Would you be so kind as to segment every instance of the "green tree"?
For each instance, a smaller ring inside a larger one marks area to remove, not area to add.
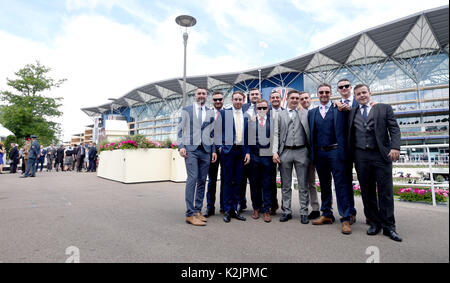
[[[62,99],[61,97],[53,98],[44,96],[42,93],[60,87],[67,79],[55,80],[47,76],[51,69],[42,65],[37,60],[36,64],[29,64],[15,73],[18,79],[11,79],[7,78],[7,85],[13,89],[13,91],[0,91],[0,100],[6,103],[0,109],[0,123],[13,132],[18,139],[23,139],[31,135],[37,135],[42,145],[46,145],[57,142],[60,131],[60,124],[54,121],[63,114],[59,109]]]

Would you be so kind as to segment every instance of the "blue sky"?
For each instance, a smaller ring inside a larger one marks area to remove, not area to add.
[[[62,126],[65,140],[69,139],[70,135],[82,131],[91,121],[79,108],[106,104],[109,97],[119,97],[137,87],[154,81],[182,76],[183,51],[181,30],[174,22],[176,15],[189,14],[197,17],[198,23],[191,31],[188,48],[188,75],[199,75],[240,71],[281,62],[319,49],[366,29],[424,10],[446,5],[449,1],[435,0],[366,1],[354,0],[341,1],[333,0],[225,0],[171,0],[163,1],[117,0],[0,0],[0,89],[6,89],[6,77],[12,78],[14,71],[37,60],[53,69],[54,78],[68,78],[67,83],[50,94],[64,97]]]

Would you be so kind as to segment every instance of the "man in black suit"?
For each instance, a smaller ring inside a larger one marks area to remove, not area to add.
[[[220,195],[219,199],[220,205],[220,212],[224,213],[223,202],[223,189],[224,179],[221,156],[218,149],[220,147],[216,145],[217,162],[210,164],[208,175],[208,182],[206,198],[207,200],[207,209],[203,216],[207,217],[211,216],[215,214],[216,191],[219,168],[220,164]],[[212,96],[214,109],[212,109],[214,112],[215,126],[214,133],[221,133],[221,126],[222,124],[220,112],[222,110],[224,102],[224,97],[223,93],[219,91],[215,91]],[[216,144],[221,144],[221,135],[215,135]]]
[[[19,151],[16,145],[17,144],[11,143],[11,149],[9,153],[9,159],[11,160],[10,169],[10,173],[14,174],[17,170],[17,166],[19,161]]]
[[[354,91],[355,99],[359,102],[359,107],[352,108],[349,118],[349,145],[354,153],[354,158],[356,170],[360,184],[366,218],[370,220],[370,227],[367,232],[368,235],[377,235],[383,227],[383,234],[395,241],[402,241],[402,238],[397,234],[395,225],[394,210],[392,166],[392,162],[399,159],[401,138],[400,129],[398,125],[391,106],[389,105],[380,103],[375,105],[370,105],[371,95],[369,86],[361,84],[355,87]]]

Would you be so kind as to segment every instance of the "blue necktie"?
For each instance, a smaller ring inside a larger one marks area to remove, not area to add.
[[[367,105],[364,105],[362,106],[363,110],[363,118],[366,123],[367,117]]]

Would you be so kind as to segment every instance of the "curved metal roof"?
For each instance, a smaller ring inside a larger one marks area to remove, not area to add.
[[[192,77],[187,78],[187,93],[199,87],[210,89],[225,84],[233,85],[246,80],[259,78],[259,70],[261,70],[261,76],[263,80],[282,73],[291,72],[321,72],[331,70],[342,65],[367,64],[389,57],[406,58],[420,55],[435,51],[442,50],[449,52],[449,5],[420,12],[358,33],[321,49],[277,64],[234,73],[216,74]],[[154,100],[160,100],[175,95],[182,97],[182,90],[183,78],[175,78],[154,82],[134,89],[113,102],[96,107],[85,108],[81,109],[89,116],[99,115],[113,108],[125,106],[130,107],[137,103],[148,103]]]

